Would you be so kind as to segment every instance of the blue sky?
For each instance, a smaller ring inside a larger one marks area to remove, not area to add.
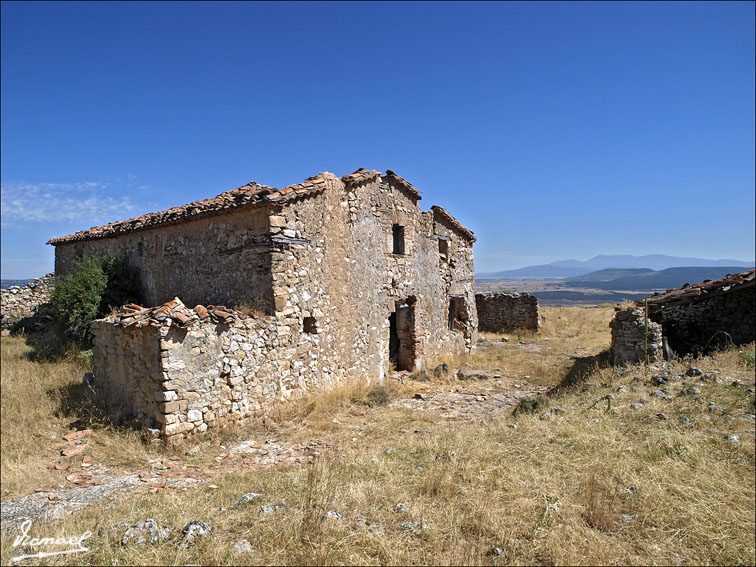
[[[584,260],[597,254],[661,254],[747,260],[754,258],[754,3],[176,3],[2,3],[2,278],[38,277],[53,269],[53,248],[44,244],[50,237],[215,195],[253,180],[281,188],[324,170],[343,175],[360,167],[395,170],[423,191],[422,209],[441,204],[476,233],[476,271],[492,271],[569,258]]]

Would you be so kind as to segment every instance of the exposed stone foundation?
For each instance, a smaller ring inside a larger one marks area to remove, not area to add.
[[[51,273],[36,279],[25,286],[13,286],[2,290],[1,297],[0,327],[4,330],[12,328],[15,323],[24,318],[32,316],[37,307],[49,301],[54,290],[54,274]]]
[[[618,309],[610,325],[612,332],[612,342],[614,354],[614,365],[620,365],[640,363],[647,359],[648,362],[653,362],[661,359],[663,355],[663,347],[662,326],[644,317],[644,308],[636,308]]]
[[[503,293],[480,293],[475,295],[476,304],[478,315],[478,327],[480,331],[495,332],[508,332],[516,330],[529,330],[536,331],[540,330],[540,318],[538,300],[535,296],[524,293],[507,294]]]

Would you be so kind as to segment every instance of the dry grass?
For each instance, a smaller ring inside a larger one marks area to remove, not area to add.
[[[499,417],[472,424],[444,421],[425,413],[381,404],[385,400],[409,395],[421,385],[387,382],[384,394],[361,384],[342,385],[280,409],[264,426],[216,434],[202,443],[202,453],[191,462],[210,463],[223,443],[264,434],[280,440],[327,439],[333,449],[310,466],[235,470],[193,490],[149,493],[145,486],[121,498],[116,508],[90,507],[53,526],[34,525],[34,535],[93,533],[87,554],[46,559],[47,564],[346,564],[754,564],[754,422],[744,416],[755,411],[753,394],[724,382],[695,383],[705,403],[677,393],[687,383],[670,383],[671,402],[648,396],[651,387],[636,380],[643,368],[618,373],[607,367],[592,373],[577,387],[550,401],[565,412],[543,420],[536,414]],[[71,420],[52,415],[60,403],[46,395],[33,394],[80,381],[82,369],[72,362],[48,367],[34,362],[18,380],[24,348],[18,339],[3,339],[3,478],[10,464],[18,475],[50,462],[51,452],[23,444],[27,432],[39,439],[63,433]],[[585,355],[594,355],[608,346],[607,313],[599,309],[545,309],[548,326],[540,337],[522,337],[525,343],[538,341],[542,351],[519,350],[515,339],[466,364],[494,361],[502,370],[503,382],[536,375],[543,359],[565,371],[581,341],[575,334],[586,334]],[[145,461],[157,450],[115,428],[97,429],[95,442],[110,467],[131,459]],[[172,529],[173,541],[145,548],[122,548],[118,542],[126,526],[149,516],[162,520]],[[753,386],[753,372],[736,349],[695,361],[702,370],[718,369]],[[212,523],[213,537],[190,548],[179,547],[180,529],[193,518]],[[251,491],[264,494],[263,500],[243,507],[233,505],[241,494]],[[249,540],[254,552],[236,556],[230,549],[240,538]],[[5,565],[13,553],[12,539],[4,536],[1,560]],[[285,509],[261,516],[260,505],[285,503]],[[426,525],[426,530],[405,531],[401,524],[412,520]],[[710,400],[724,407],[731,418],[705,409]],[[610,409],[594,401],[610,393],[615,396]],[[6,423],[21,417],[21,406],[30,414],[23,426]],[[671,373],[687,369],[685,361],[666,368]],[[642,396],[648,400],[639,411],[629,407]],[[342,520],[323,519],[329,510],[340,513]],[[563,378],[556,372],[543,377],[555,384]],[[726,432],[740,436],[739,444],[724,439]],[[676,419],[684,414],[693,422],[683,427]],[[503,550],[497,559],[488,554],[497,545]],[[407,512],[396,511],[398,501],[407,504]],[[455,384],[422,384],[432,389]],[[17,478],[15,487],[32,486]],[[662,410],[670,420],[655,417]]]
[[[503,376],[505,380],[514,381],[527,380],[530,384],[545,385],[556,385],[561,382],[577,360],[597,354],[609,346],[611,339],[609,324],[614,312],[612,307],[601,306],[597,307],[541,307],[542,325],[540,332],[490,333],[481,333],[482,337],[492,342],[507,338],[509,342],[503,342],[494,349],[480,349],[469,357],[461,357],[454,362],[458,365],[479,368]]]

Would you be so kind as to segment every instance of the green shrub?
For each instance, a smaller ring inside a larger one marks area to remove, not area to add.
[[[391,398],[391,394],[387,388],[383,386],[376,386],[368,392],[367,398],[369,407],[383,406],[387,405]]]
[[[526,397],[521,399],[513,411],[513,415],[515,415],[530,413],[535,413],[544,409],[549,405],[549,400],[545,397],[541,395],[534,397]]]
[[[87,256],[77,261],[72,273],[56,278],[55,288],[50,302],[55,310],[55,328],[63,342],[72,343],[85,348],[91,346],[92,340],[90,325],[92,321],[107,314],[112,307],[117,307],[126,303],[138,300],[138,281],[136,271],[129,266],[126,258],[108,255],[101,257]]]
[[[741,359],[746,368],[754,368],[756,361],[756,351],[752,349],[750,350],[744,350],[740,352]]]

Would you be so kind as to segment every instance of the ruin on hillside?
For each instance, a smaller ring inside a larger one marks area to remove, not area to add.
[[[156,309],[132,305],[94,324],[94,382],[123,413],[157,429],[171,442],[224,421],[260,416],[276,402],[296,396],[309,389],[355,377],[381,381],[391,369],[415,371],[436,355],[470,352],[477,339],[477,319],[473,281],[473,234],[439,206],[420,212],[420,191],[396,173],[361,169],[341,178],[325,172],[282,190],[252,183],[205,200],[53,239],[56,275],[68,273],[80,257],[110,253],[126,256],[139,273],[144,301]]]
[[[615,364],[630,364],[645,361],[656,361],[666,357],[703,354],[718,348],[749,343],[756,339],[756,269],[729,275],[717,280],[710,280],[657,294],[635,301],[633,305],[626,308],[618,308],[610,325],[612,329],[612,341]]]

